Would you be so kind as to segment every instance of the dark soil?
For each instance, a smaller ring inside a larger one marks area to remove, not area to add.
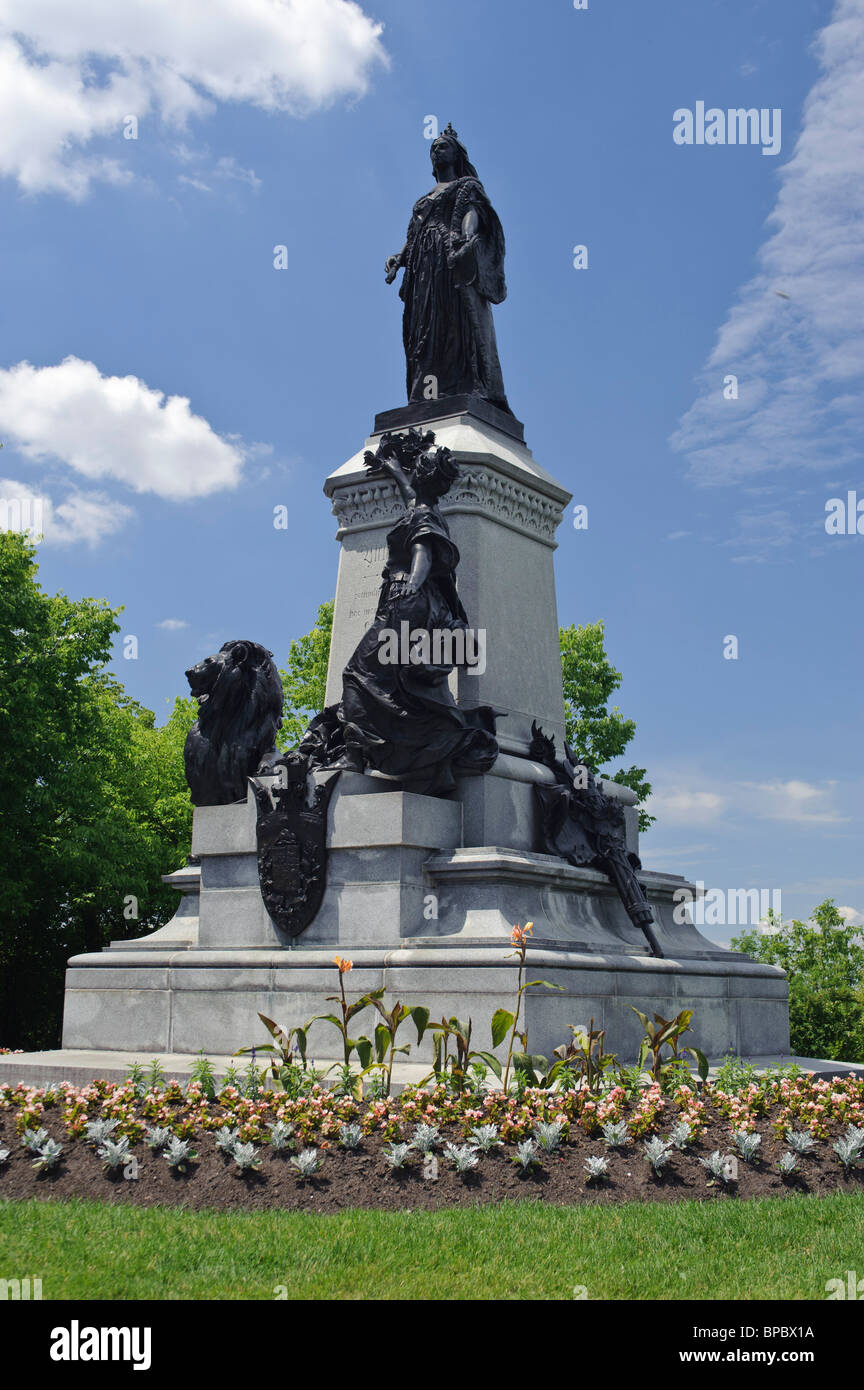
[[[358,1150],[346,1151],[333,1144],[318,1144],[325,1163],[316,1177],[301,1182],[289,1162],[290,1155],[260,1145],[261,1170],[241,1174],[233,1160],[222,1155],[209,1132],[193,1140],[199,1158],[182,1174],[140,1142],[133,1147],[139,1175],[136,1181],[105,1172],[93,1146],[66,1135],[58,1116],[43,1115],[41,1123],[65,1148],[54,1171],[38,1175],[15,1130],[12,1114],[0,1115],[0,1147],[10,1149],[9,1159],[0,1166],[0,1199],[67,1199],[75,1197],[106,1202],[239,1210],[285,1209],[330,1212],[347,1208],[428,1209],[526,1199],[555,1204],[607,1205],[631,1201],[725,1201],[800,1193],[822,1195],[837,1191],[864,1191],[864,1167],[845,1172],[827,1140],[818,1142],[815,1154],[799,1158],[800,1172],[784,1180],[776,1170],[776,1160],[787,1145],[773,1136],[767,1120],[757,1126],[763,1136],[761,1159],[748,1164],[738,1159],[738,1182],[710,1184],[710,1173],[697,1161],[716,1149],[730,1153],[729,1125],[715,1121],[687,1152],[676,1152],[659,1177],[644,1158],[643,1140],[632,1141],[624,1150],[612,1151],[574,1125],[571,1139],[555,1154],[543,1154],[541,1163],[525,1173],[512,1161],[513,1144],[480,1156],[479,1167],[463,1177],[439,1151],[437,1180],[423,1178],[423,1157],[412,1151],[405,1169],[392,1171],[381,1150],[385,1142],[378,1133],[366,1138]],[[609,1177],[588,1182],[583,1161],[593,1153],[609,1158]],[[455,1126],[451,1134],[442,1129],[442,1138],[457,1144],[466,1142]]]

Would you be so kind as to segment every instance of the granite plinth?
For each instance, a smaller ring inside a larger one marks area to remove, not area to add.
[[[373,433],[377,435],[389,431],[396,431],[414,426],[429,425],[457,414],[470,414],[520,441],[524,440],[524,426],[516,417],[478,396],[459,395],[414,403],[375,414]]]

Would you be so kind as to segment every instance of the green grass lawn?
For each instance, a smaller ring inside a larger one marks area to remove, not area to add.
[[[42,1277],[44,1299],[273,1299],[277,1285],[287,1285],[291,1299],[573,1299],[575,1286],[585,1286],[588,1299],[825,1299],[825,1282],[860,1264],[864,1235],[864,1196],[842,1194],[820,1199],[803,1197],[744,1202],[649,1204],[599,1208],[542,1206],[528,1203],[426,1212],[347,1211],[341,1214],[196,1212],[79,1202],[0,1202],[0,1278]]]

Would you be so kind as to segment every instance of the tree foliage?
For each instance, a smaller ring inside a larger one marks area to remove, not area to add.
[[[860,928],[848,924],[830,897],[816,907],[807,924],[798,920],[786,922],[769,912],[770,933],[750,931],[732,939],[732,947],[764,962],[782,966],[789,978],[791,1052],[799,1055],[841,1061],[861,1061],[864,1057],[864,947]]]
[[[131,700],[105,668],[119,613],[102,600],[45,594],[38,583],[35,549],[23,535],[0,534],[0,878],[0,1039],[6,1046],[48,1046],[58,1042],[65,961],[73,954],[101,949],[111,939],[136,936],[164,923],[173,913],[177,895],[162,885],[159,876],[182,865],[190,847],[191,808],[183,770],[182,745],[196,711],[193,700],[177,701],[166,726],[157,730],[153,713]]]
[[[604,622],[559,628],[567,739],[581,762],[595,773],[601,772],[607,763],[622,756],[637,731],[635,721],[624,718],[617,706],[609,710],[608,701],[622,683],[621,673],[614,668],[606,656]],[[611,780],[630,787],[643,803],[652,790],[644,769],[632,765],[627,769],[621,768],[613,775],[605,774]],[[645,832],[656,819],[640,808],[639,829]]]
[[[318,606],[315,624],[309,633],[291,642],[286,668],[280,671],[284,692],[283,725],[278,738],[279,745],[283,750],[296,747],[300,741],[312,716],[324,709],[327,671],[333,623],[334,601],[330,600]]]

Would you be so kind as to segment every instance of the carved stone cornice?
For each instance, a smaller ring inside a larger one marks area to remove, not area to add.
[[[444,516],[468,512],[486,515],[507,527],[554,547],[557,528],[562,520],[563,510],[560,503],[532,486],[509,477],[497,469],[481,463],[462,463],[458,477],[440,504]],[[395,483],[389,479],[362,479],[334,489],[332,495],[332,509],[339,522],[338,537],[373,527],[392,525],[401,513],[402,505]]]

